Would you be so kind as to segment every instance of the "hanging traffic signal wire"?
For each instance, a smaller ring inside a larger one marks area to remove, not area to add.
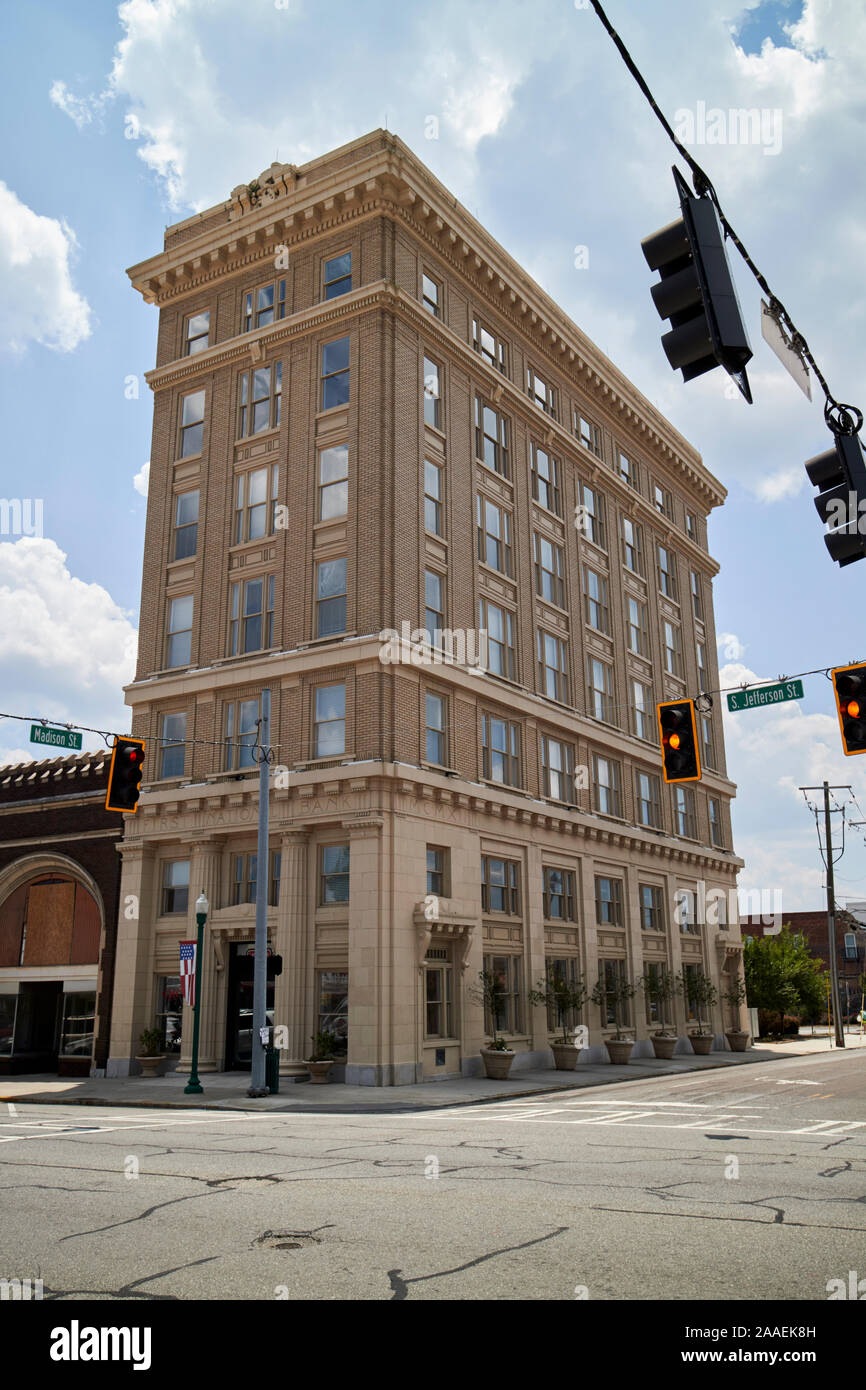
[[[712,201],[725,234],[734,244],[759,285],[768,297],[770,310],[774,318],[789,329],[792,346],[803,361],[811,366],[825,396],[824,416],[826,424],[834,435],[858,434],[863,425],[863,413],[856,407],[840,403],[833,397],[827,382],[805,340],[785,307],[772,290],[723,212],[718,196],[709,177],[678,138],[664,115],[621,38],[614,28],[598,0],[589,0],[596,14],[618,50],[626,66],[673,144],[692,172],[695,191],[699,199],[706,196]]]

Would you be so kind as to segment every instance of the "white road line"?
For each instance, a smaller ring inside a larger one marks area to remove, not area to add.
[[[70,1126],[54,1130],[42,1130],[32,1134],[23,1134],[0,1137],[0,1143],[9,1143],[18,1141],[60,1137],[85,1133],[92,1135],[132,1130],[159,1129],[208,1124],[215,1122],[236,1122],[254,1119],[267,1119],[272,1117],[260,1112],[226,1115],[210,1114],[206,1117],[200,1117],[179,1119],[169,1118],[158,1121],[148,1121],[131,1124],[87,1126]]]

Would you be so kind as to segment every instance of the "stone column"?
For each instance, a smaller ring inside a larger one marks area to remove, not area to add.
[[[393,1085],[416,1081],[414,1010],[396,1029],[394,1015],[394,974],[393,907],[390,854],[383,854],[383,818],[371,817],[342,823],[350,838],[349,972],[349,1015],[346,1083],[358,1085]],[[405,958],[405,970],[397,969],[403,983],[411,980],[411,989],[417,988],[417,943],[410,925],[401,944],[401,956]]]
[[[281,834],[281,863],[279,901],[274,951],[283,959],[283,972],[275,981],[274,1026],[287,1028],[289,1045],[280,1053],[280,1074],[288,1077],[308,1075],[302,1059],[309,1055],[314,1028],[309,1005],[311,976],[314,952],[314,915],[308,911],[309,832],[294,828]]]
[[[122,865],[109,1054],[106,1065],[106,1076],[124,1076],[139,1070],[135,1060],[140,1032],[153,1023],[150,1013],[153,987],[154,947],[154,926],[158,908],[158,887],[154,882],[154,848],[137,839],[121,841],[117,848],[122,857]]]
[[[197,935],[195,902],[203,891],[211,908],[204,930],[201,969],[201,987],[202,1007],[199,1042],[198,1072],[214,1072],[221,1068],[224,1060],[225,970],[219,969],[220,959],[215,949],[211,914],[221,905],[221,842],[215,839],[203,839],[184,846],[190,853],[190,873],[187,938],[193,940]],[[177,1070],[182,1073],[190,1070],[193,1029],[193,1012],[184,1004],[183,1012],[181,1057]]]

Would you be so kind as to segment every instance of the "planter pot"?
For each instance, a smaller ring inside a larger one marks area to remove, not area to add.
[[[675,1049],[678,1041],[678,1037],[654,1036],[652,1039],[654,1054],[656,1058],[668,1060],[673,1058]]]
[[[493,1049],[481,1048],[481,1054],[484,1064],[486,1076],[490,1079],[507,1079],[516,1053],[510,1050],[505,1051]]]
[[[711,1051],[714,1039],[713,1034],[692,1034],[690,1040],[695,1054],[703,1056],[708,1055]]]
[[[735,1030],[727,1031],[725,1035],[730,1045],[732,1051],[743,1052],[747,1049],[751,1036],[748,1031]]]
[[[143,1077],[152,1078],[159,1075],[159,1069],[165,1058],[164,1054],[156,1056],[137,1056],[136,1060],[139,1064],[141,1068],[141,1073]]]
[[[633,1046],[633,1040],[627,1039],[612,1039],[606,1040],[605,1045],[608,1051],[611,1063],[617,1065],[623,1065],[628,1063]]]
[[[304,1065],[306,1066],[309,1073],[310,1082],[316,1084],[328,1084],[330,1070],[333,1065],[333,1060],[324,1060],[322,1061],[305,1061]]]
[[[577,1066],[580,1049],[576,1045],[560,1043],[551,1043],[555,1069],[560,1070],[574,1070]]]

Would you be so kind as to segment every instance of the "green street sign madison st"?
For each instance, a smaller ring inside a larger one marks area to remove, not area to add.
[[[58,729],[37,725],[32,725],[30,735],[31,742],[58,748],[80,751],[82,747],[82,734],[64,729]]]
[[[798,680],[791,680],[781,683],[757,687],[728,694],[727,698],[729,711],[735,712],[753,708],[766,707],[786,701],[804,698],[802,682]]]

